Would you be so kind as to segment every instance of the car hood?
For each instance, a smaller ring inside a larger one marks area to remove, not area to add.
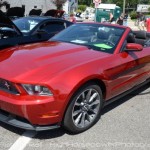
[[[87,48],[88,47],[68,43],[56,42],[48,41],[46,42],[31,44],[10,48],[0,51],[0,78],[1,78],[15,82],[26,82],[30,83],[43,81],[48,75],[49,80],[50,79],[54,77],[58,74],[82,65],[83,64],[91,62],[91,61],[110,56],[110,54],[105,53],[92,50]]]
[[[12,7],[8,9],[6,13],[8,17],[9,15],[9,17],[12,16],[23,17],[25,12],[25,9],[21,7]]]
[[[52,10],[48,10],[44,15],[44,16],[48,16],[60,18],[62,17],[65,11],[61,10],[60,10],[50,9]]]
[[[42,10],[40,9],[33,9],[29,12],[29,16],[40,16],[42,12]]]
[[[18,34],[18,35],[22,35],[21,31],[17,28],[17,26],[11,21],[12,20],[8,18],[10,17],[7,17],[0,9],[0,27],[9,27],[16,30]]]

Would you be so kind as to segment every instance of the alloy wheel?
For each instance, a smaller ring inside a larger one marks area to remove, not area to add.
[[[92,88],[88,88],[90,89],[87,89],[83,91],[82,92],[77,98],[75,101],[74,106],[72,112],[72,119],[74,123],[75,126],[79,128],[84,128],[90,125],[91,124],[92,124],[96,117],[99,112],[100,106],[101,99],[100,101],[100,99],[101,97],[98,91]]]

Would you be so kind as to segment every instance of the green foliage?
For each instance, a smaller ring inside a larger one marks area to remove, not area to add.
[[[63,5],[65,4],[67,0],[53,0],[52,2],[54,3],[58,10],[61,10]]]
[[[137,14],[136,11],[132,11],[130,14],[131,19],[136,19],[137,18]]]
[[[140,1],[141,4],[148,4],[149,3],[150,5],[150,0],[125,0],[126,8],[129,7],[130,7],[134,8],[132,7],[136,8],[137,7],[137,3],[138,5]],[[102,3],[113,4],[115,4],[121,7],[122,8],[123,8],[123,4],[124,0],[102,0]],[[93,0],[78,0],[78,4],[80,5],[84,5],[91,6],[89,5],[93,4]]]
[[[85,5],[90,6],[93,2],[93,0],[78,0],[78,4],[81,5]]]
[[[83,12],[79,9],[77,9],[76,11],[77,13],[81,13]]]
[[[94,9],[95,6],[93,2],[92,4],[91,2],[90,7],[93,7]]]
[[[148,9],[148,10],[150,14],[150,6]]]
[[[148,0],[140,0],[140,4],[150,4],[150,1]]]
[[[82,11],[81,12],[85,11],[87,6],[85,5],[78,5],[78,10]]]

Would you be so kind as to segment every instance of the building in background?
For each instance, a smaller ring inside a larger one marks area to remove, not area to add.
[[[78,0],[67,0],[67,1],[63,7],[63,11],[64,9],[67,15],[68,14],[72,13],[76,11],[78,7]]]
[[[25,9],[25,15],[28,15],[31,9],[35,8],[37,9],[41,9],[44,14],[47,10],[54,9],[56,9],[56,7],[53,3],[52,0],[6,0],[7,1],[10,5],[10,7],[24,7]],[[75,12],[78,6],[78,0],[67,0],[63,7],[63,10],[67,13],[65,14],[70,14],[70,12]],[[1,0],[1,1],[5,1],[5,0]]]
[[[52,2],[52,0],[6,0],[10,5],[10,7],[17,7],[15,6],[21,7],[25,7],[25,15],[28,15],[30,10],[34,8],[41,9],[43,13],[44,12],[45,12],[50,9],[56,9],[56,7]]]
[[[137,7],[137,12],[149,12],[148,8],[150,8],[150,5],[138,4]]]

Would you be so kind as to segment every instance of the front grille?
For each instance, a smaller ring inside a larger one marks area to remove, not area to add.
[[[0,90],[1,90],[14,94],[19,94],[18,90],[17,89],[13,83],[4,79],[1,79],[0,77]]]

